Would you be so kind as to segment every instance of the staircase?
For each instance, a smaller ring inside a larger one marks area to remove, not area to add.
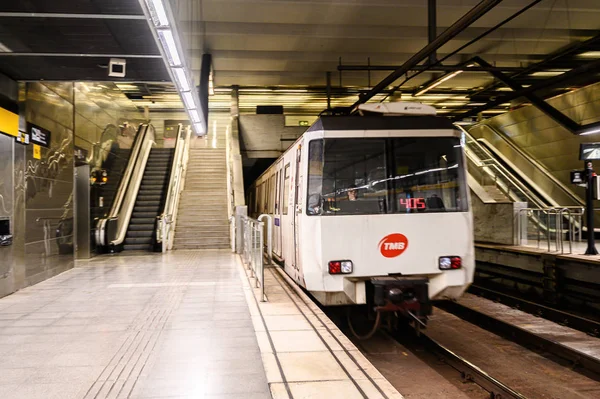
[[[172,162],[175,149],[153,148],[150,153],[136,200],[124,244],[124,250],[151,250],[155,240],[155,230],[156,218],[162,212],[167,193]]]
[[[190,149],[190,151],[184,189],[180,198],[174,242],[174,249],[221,249],[230,248],[230,234],[228,218],[226,156],[225,149],[194,149]]]
[[[509,198],[496,186],[483,186],[483,188],[487,193],[491,197],[497,202],[512,202],[510,198]]]

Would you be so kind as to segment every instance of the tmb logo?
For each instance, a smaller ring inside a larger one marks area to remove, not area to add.
[[[379,249],[382,255],[387,258],[391,258],[396,257],[400,255],[407,249],[408,245],[408,239],[403,234],[395,233],[387,236],[382,239],[379,243]]]

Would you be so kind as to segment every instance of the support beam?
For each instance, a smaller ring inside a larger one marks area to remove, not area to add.
[[[534,93],[532,92],[525,95],[525,96],[532,104],[570,132],[576,133],[581,126],[558,110]],[[490,73],[497,79],[510,88],[515,92],[519,92],[524,89],[521,85],[502,73],[501,71],[495,69],[494,67],[478,56],[474,56],[472,60],[483,67],[490,68]]]
[[[73,19],[102,19],[125,20],[145,20],[145,16],[143,15],[112,14],[89,14],[67,13],[40,13],[32,12],[34,13],[18,12],[0,12],[0,18],[50,18]]]
[[[199,96],[202,113],[204,117],[204,131],[208,133],[208,120],[209,98],[209,81],[212,65],[212,58],[211,54],[203,54],[202,58],[200,78],[199,91]]]
[[[327,104],[327,110],[330,110],[331,108],[331,72],[327,71],[329,72],[326,72],[326,86]]]
[[[437,9],[436,0],[428,0],[428,43],[431,44],[435,39],[437,35]],[[428,61],[429,65],[434,65],[437,61],[437,55],[435,49],[429,56]]]
[[[386,65],[338,65],[337,70],[340,71],[395,71],[398,66]],[[409,71],[417,71],[422,72],[426,71],[435,72],[451,72],[461,68],[461,65],[437,65],[433,66],[425,65],[417,65],[409,69]],[[492,68],[504,72],[517,73],[521,72],[524,68],[516,67],[494,67]],[[493,69],[481,66],[479,67],[471,67],[467,70],[470,72],[489,72]]]
[[[393,72],[357,101],[351,108],[352,111],[360,104],[365,103],[390,85],[429,55],[441,47],[496,6],[502,2],[502,0],[482,0],[479,4],[472,9],[441,34],[432,42],[426,46],[407,61],[399,68]]]
[[[496,100],[488,102],[486,105],[476,107],[459,115],[454,119],[458,120],[475,115],[479,113],[502,104],[513,100],[520,97],[525,97],[540,90],[548,88],[556,87],[587,75],[600,70],[600,60],[595,60],[597,61],[590,62],[555,77],[547,79],[541,82],[524,89],[501,96],[499,96]],[[580,126],[575,133],[578,134],[582,132],[582,129],[588,130],[591,125],[584,126]]]
[[[86,53],[55,53],[33,52],[0,52],[0,57],[76,57],[99,58],[130,58],[153,59],[160,59],[163,57],[159,54],[102,54],[92,53],[88,54]]]

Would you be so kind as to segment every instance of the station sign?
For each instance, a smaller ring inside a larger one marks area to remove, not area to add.
[[[50,147],[51,133],[50,131],[28,122],[27,125],[27,132],[30,137],[30,141],[35,144],[48,148]]]

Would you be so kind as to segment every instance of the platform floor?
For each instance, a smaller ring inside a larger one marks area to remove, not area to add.
[[[78,262],[78,267],[41,283],[0,299],[0,398],[12,399],[129,398],[162,398],[265,399],[271,397],[253,325],[243,289],[239,265],[229,251],[177,251],[166,255],[156,254],[98,257],[86,262]]]
[[[166,254],[126,253],[115,256],[108,255],[77,263],[76,268],[0,300],[0,398],[13,399],[151,399],[167,398],[222,399],[306,399],[310,398],[345,399],[397,399],[402,397],[304,293],[295,286],[279,268],[266,269],[266,291],[268,302],[261,302],[252,280],[238,257],[225,250],[197,250],[193,251],[176,251]]]

